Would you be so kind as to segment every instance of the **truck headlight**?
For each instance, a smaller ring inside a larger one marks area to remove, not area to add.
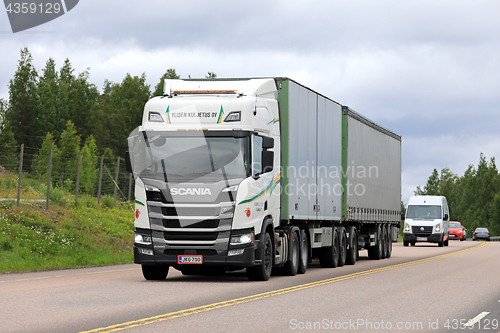
[[[440,223],[439,225],[438,223],[435,227],[435,232],[438,232],[439,233],[441,229]]]
[[[152,243],[152,238],[150,235],[136,234],[135,234],[134,242],[140,244],[145,245],[151,245]]]
[[[247,244],[255,242],[254,241],[253,233],[251,232],[252,233],[247,233],[240,235],[231,236],[230,243],[230,245],[240,245]]]
[[[405,226],[404,231],[409,232],[410,231],[410,227],[409,224],[405,224]]]

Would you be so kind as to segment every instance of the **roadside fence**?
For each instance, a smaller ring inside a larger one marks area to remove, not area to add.
[[[125,170],[125,161],[119,157],[104,156],[96,157],[83,156],[81,151],[77,153],[72,153],[60,151],[55,152],[52,147],[49,152],[38,148],[25,147],[23,143],[21,146],[0,146],[0,177],[5,177],[0,186],[0,199],[16,199],[18,207],[21,200],[46,201],[46,209],[49,209],[49,202],[62,200],[64,190],[74,194],[74,201],[77,205],[80,196],[85,195],[97,197],[97,204],[101,205],[101,200],[106,200],[106,205],[111,205],[110,201],[112,196],[112,205],[116,205],[117,201],[129,201],[134,200],[133,196],[134,182],[132,175]],[[9,170],[11,177],[6,177]],[[11,175],[17,173],[17,177]]]

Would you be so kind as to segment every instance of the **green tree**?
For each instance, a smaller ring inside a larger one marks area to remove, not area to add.
[[[205,77],[208,79],[213,79],[217,78],[217,76],[214,72],[210,72],[210,70],[207,75]]]
[[[86,140],[82,150],[80,173],[80,190],[84,193],[91,194],[95,194],[96,187],[98,179],[98,171],[99,173],[98,163],[97,146],[94,138],[91,134]]]
[[[149,100],[151,94],[149,85],[146,84],[146,77],[144,73],[140,77],[127,74],[121,84],[115,84],[112,86],[109,98],[109,127],[106,142],[106,148],[110,148],[115,156],[124,156],[124,148],[127,137],[134,129],[142,123],[143,112],[145,103]]]
[[[4,167],[10,170],[15,170],[18,165],[18,161],[19,161],[17,152],[19,148],[19,146],[15,139],[14,133],[13,132],[9,125],[5,120],[5,114],[8,108],[8,103],[4,99],[0,99],[0,166]]]
[[[54,133],[57,138],[61,132],[59,127],[58,104],[57,100],[58,98],[58,74],[55,68],[55,61],[51,58],[47,61],[46,66],[43,70],[43,74],[38,83],[38,90],[40,102],[40,106],[37,112],[37,135],[42,136],[49,132]]]
[[[38,74],[33,64],[32,56],[27,47],[20,50],[20,58],[17,69],[14,75],[14,78],[9,81],[9,107],[5,115],[5,120],[8,124],[14,134],[16,142],[25,144],[30,147],[40,147],[42,139],[35,135],[38,131],[36,119],[38,118],[37,112],[39,107],[39,103],[37,87],[38,83]],[[30,166],[26,165],[28,171]]]
[[[74,190],[74,185],[76,181],[77,166],[78,160],[78,154],[80,150],[80,135],[78,135],[74,125],[69,119],[66,128],[62,133],[59,141],[60,155],[59,153],[58,163],[59,179],[57,180],[60,186],[70,190]]]
[[[167,70],[160,79],[159,83],[155,86],[155,90],[151,97],[162,96],[163,96],[164,92],[164,80],[167,79],[179,79],[180,77],[173,68],[169,68],[171,69],[167,69]]]
[[[35,155],[33,161],[33,169],[34,175],[38,176],[39,179],[43,180],[47,180],[48,176],[50,154],[51,147],[52,149],[52,163],[51,182],[54,183],[57,178],[58,174],[57,166],[57,162],[59,155],[59,150],[51,133],[49,132],[46,136],[42,144],[41,148]]]
[[[423,195],[439,195],[439,175],[437,169],[434,169],[426,184],[423,189]]]

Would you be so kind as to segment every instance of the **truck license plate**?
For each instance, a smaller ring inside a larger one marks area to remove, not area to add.
[[[417,241],[427,241],[427,237],[417,237]]]
[[[203,262],[203,256],[201,255],[179,255],[178,258],[178,264],[202,264]]]

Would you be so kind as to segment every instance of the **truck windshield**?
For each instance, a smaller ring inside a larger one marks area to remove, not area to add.
[[[202,135],[196,136],[171,136],[159,134],[152,132],[144,132],[138,137],[139,143],[134,146],[133,169],[142,177],[178,182],[186,182],[203,177],[207,181],[216,181],[224,179],[247,178],[250,174],[250,137],[237,138],[233,137],[206,137]]]
[[[408,206],[406,218],[415,219],[440,219],[442,218],[441,211],[441,206],[437,205],[411,205],[409,206]]]

